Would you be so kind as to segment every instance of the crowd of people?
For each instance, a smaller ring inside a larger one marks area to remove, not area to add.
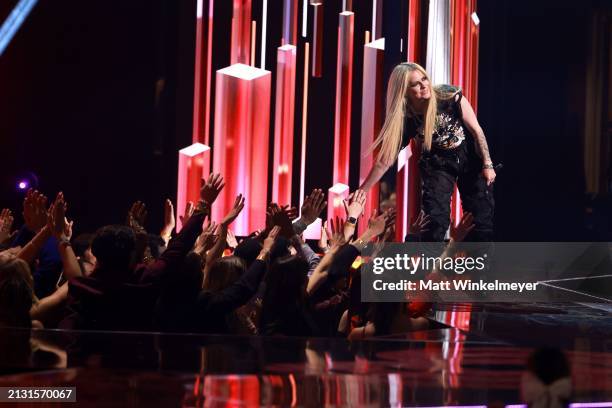
[[[67,216],[68,203],[61,191],[51,203],[40,191],[28,190],[23,203],[23,225],[15,230],[13,212],[5,208],[0,214],[0,327],[36,327],[90,330],[148,330],[174,332],[301,336],[341,336],[353,339],[408,331],[427,327],[428,321],[421,316],[428,305],[410,303],[381,304],[362,302],[360,288],[362,264],[357,260],[366,246],[394,240],[395,210],[391,208],[367,218],[364,212],[366,193],[357,189],[346,203],[346,221],[338,218],[324,224],[318,247],[313,249],[302,237],[304,230],[317,219],[327,205],[323,191],[317,188],[304,200],[298,216],[297,209],[272,203],[267,207],[265,228],[238,240],[229,228],[245,206],[245,198],[240,194],[223,220],[210,220],[211,208],[224,185],[222,175],[212,174],[203,184],[199,202],[188,204],[181,219],[182,227],[177,233],[173,204],[169,199],[164,202],[164,225],[159,234],[147,233],[146,228],[147,210],[144,203],[136,202],[130,207],[125,224],[103,226],[95,232],[72,237],[73,222]],[[450,246],[463,239],[473,227],[470,214],[466,214],[463,222],[451,230]],[[411,232],[417,237],[427,229],[428,217],[421,215],[412,225]],[[359,237],[355,220],[368,223]]]

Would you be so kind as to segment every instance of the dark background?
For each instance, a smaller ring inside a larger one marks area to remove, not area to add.
[[[50,196],[63,189],[70,203],[69,216],[75,219],[76,232],[89,231],[102,225],[122,221],[131,202],[139,198],[149,205],[151,231],[161,227],[161,210],[164,197],[176,198],[177,150],[191,144],[196,0],[116,0],[84,2],[80,0],[40,0],[0,59],[0,206],[18,210],[22,197],[16,192],[15,183],[22,172],[32,171],[40,177],[40,189]],[[595,8],[610,10],[612,2],[555,0],[479,0],[478,14],[481,20],[478,115],[489,142],[494,160],[505,164],[496,184],[496,238],[508,241],[610,239],[610,196],[586,197],[583,165],[584,93],[585,66],[589,28],[589,17]],[[326,0],[323,78],[310,78],[306,190],[330,187],[333,155],[333,122],[337,33],[337,14],[342,0]],[[371,22],[371,5],[355,1],[355,50],[353,135],[356,147],[360,129],[361,69],[363,34]],[[214,28],[213,70],[229,65],[231,1],[216,1]],[[266,69],[274,68],[276,47],[280,45],[282,2],[269,0]],[[296,129],[301,129],[301,94],[302,72],[297,68]],[[16,1],[0,1],[0,20],[6,18]],[[302,66],[303,42],[299,20],[298,68]],[[253,0],[253,18],[260,21],[261,0]],[[351,189],[358,187],[357,165],[351,169]],[[353,148],[351,163],[358,162],[358,148]],[[258,25],[257,62],[260,47]],[[297,17],[301,21],[301,1]]]

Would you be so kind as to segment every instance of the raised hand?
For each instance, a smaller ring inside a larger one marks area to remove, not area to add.
[[[266,218],[265,231],[269,231],[273,228],[274,224],[273,215],[274,210],[273,207],[278,205],[275,203],[270,203],[266,209]]]
[[[377,216],[375,211],[374,215],[370,219],[368,225],[368,229],[372,236],[377,236],[383,233],[389,217],[388,211],[386,211]]]
[[[382,241],[385,242],[393,242],[395,238],[395,223],[393,223],[389,225],[391,226],[386,227],[383,236]]]
[[[225,184],[221,175],[217,173],[218,174],[211,173],[206,181],[204,181],[201,189],[200,194],[202,200],[210,205],[215,201],[220,192],[223,188]]]
[[[427,227],[430,222],[430,218],[429,215],[425,215],[425,211],[421,210],[417,217],[411,221],[409,231],[412,234],[416,235],[421,234],[428,231]]]
[[[352,194],[352,198],[347,208],[347,217],[359,218],[362,214],[365,206],[367,196],[365,191],[358,189]]]
[[[331,230],[331,234],[328,232],[330,243],[330,249],[334,250],[340,247],[346,243],[346,239],[344,231],[345,227],[345,221],[336,216],[334,223],[334,219],[330,219]]]
[[[195,245],[194,252],[202,254],[209,250],[214,245],[216,240],[216,236],[218,232],[218,226],[215,222],[211,221],[207,221],[203,226],[202,232],[197,239]]]
[[[292,221],[297,218],[298,214],[297,208],[295,207],[290,207],[287,205],[283,206],[280,208],[287,214],[288,218]]]
[[[226,227],[230,225],[238,216],[244,207],[245,202],[245,198],[240,193],[236,198],[233,207],[223,219],[220,224]]]
[[[305,198],[301,208],[301,220],[307,225],[312,224],[317,218],[321,212],[327,205],[324,194],[321,189],[314,189],[310,195]]]
[[[321,250],[325,252],[330,249],[329,248],[329,239],[330,235],[327,230],[328,225],[327,221],[324,221],[321,227],[321,237],[318,242],[318,245]]]
[[[192,201],[188,201],[185,207],[185,208],[184,212],[182,216],[178,216],[181,222],[184,226],[191,217],[192,216],[195,209],[194,203]]]
[[[176,225],[176,222],[174,212],[174,207],[172,202],[170,199],[166,199],[164,203],[164,224],[160,233],[161,237],[167,244],[171,237],[173,231]]]
[[[47,197],[36,190],[29,189],[24,200],[23,209],[23,214],[25,225],[30,231],[37,232],[47,224]]]
[[[395,225],[397,212],[395,208],[390,208],[386,211],[387,217],[385,227],[385,231],[390,228],[394,227]]]
[[[273,203],[269,208],[272,220],[273,225],[281,227],[280,234],[287,238],[291,238],[295,234],[288,210],[288,206],[279,207],[277,204]]]
[[[234,249],[238,246],[238,242],[235,235],[232,231],[228,229],[227,233],[226,242],[228,247]]]
[[[146,207],[144,203],[140,201],[135,201],[128,212],[127,225],[131,228],[137,233],[146,233],[144,225],[146,219],[147,213]]]
[[[52,204],[49,209],[47,220],[47,224],[53,236],[59,241],[69,241],[72,235],[72,222],[68,222],[66,218],[67,203],[65,201],[63,193],[59,192],[55,200]]]
[[[458,225],[455,227],[453,222],[451,222],[450,229],[450,236],[454,241],[459,242],[463,241],[470,231],[475,227],[473,215],[469,212],[465,212],[462,217]]]
[[[12,231],[12,227],[14,220],[14,218],[10,209],[2,209],[0,212],[0,244],[4,243],[10,239],[13,235]]]
[[[265,252],[269,253],[271,250],[281,230],[282,229],[278,226],[274,226],[270,231],[267,236],[264,240],[263,242],[263,246],[261,252]]]

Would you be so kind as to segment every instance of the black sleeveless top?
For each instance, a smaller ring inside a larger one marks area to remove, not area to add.
[[[437,105],[436,125],[432,137],[432,148],[447,150],[455,149],[465,141],[467,133],[463,123],[460,102],[462,97],[462,93],[460,88],[450,85],[442,85],[438,87],[444,92],[455,93],[453,98],[446,100],[438,100]],[[402,148],[406,147],[413,136],[422,143],[424,138],[423,121],[423,115],[409,116],[406,114],[404,121],[404,128],[402,138]]]

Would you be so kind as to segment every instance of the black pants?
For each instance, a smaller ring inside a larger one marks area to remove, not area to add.
[[[432,148],[431,152],[424,152],[419,164],[422,178],[422,209],[431,219],[422,236],[422,241],[431,242],[442,241],[450,223],[450,202],[455,182],[459,189],[463,210],[473,214],[475,227],[466,238],[466,241],[491,241],[493,237],[493,227],[494,201],[492,187],[487,187],[486,182],[482,174],[482,161],[476,154],[471,142],[467,140],[454,150],[443,150]]]

